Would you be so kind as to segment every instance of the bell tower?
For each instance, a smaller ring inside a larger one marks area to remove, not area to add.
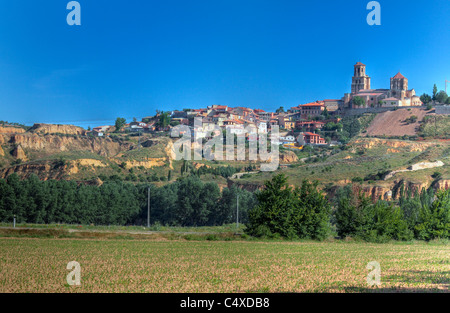
[[[370,89],[370,77],[366,75],[366,65],[365,65],[360,62],[359,62],[354,65],[354,75],[352,78],[351,93],[354,94],[358,93],[361,90],[365,90]]]

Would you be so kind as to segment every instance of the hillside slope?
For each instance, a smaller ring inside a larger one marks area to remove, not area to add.
[[[389,111],[378,114],[374,119],[367,129],[366,136],[412,136],[417,135],[417,133],[420,123],[426,115],[432,114],[433,110],[427,110],[424,108],[402,108],[394,111]],[[417,120],[412,123],[406,121],[412,116],[416,116]]]

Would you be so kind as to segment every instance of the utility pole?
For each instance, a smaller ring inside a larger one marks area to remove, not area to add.
[[[16,226],[16,215],[14,215],[13,220],[13,228],[17,227]]]
[[[237,231],[239,227],[239,194],[237,194],[237,208],[236,221]]]
[[[147,222],[147,226],[149,229],[150,225],[150,185],[148,188],[148,204],[147,202],[148,208]]]

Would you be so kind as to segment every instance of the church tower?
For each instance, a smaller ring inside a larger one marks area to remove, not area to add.
[[[391,96],[403,100],[406,96],[406,94],[408,90],[408,79],[405,77],[399,72],[395,76],[390,79],[390,84]]]
[[[352,78],[351,93],[354,94],[358,93],[361,90],[365,90],[370,89],[370,77],[366,75],[366,65],[365,65],[360,62],[359,62],[354,65],[354,75]]]

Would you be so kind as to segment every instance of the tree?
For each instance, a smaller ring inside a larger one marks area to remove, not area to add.
[[[438,91],[436,84],[434,84],[433,89],[432,100],[434,101],[436,100],[436,96]]]
[[[428,94],[424,93],[424,95],[423,93],[421,97],[420,95],[420,99],[425,105],[431,102],[432,100],[432,99]]]
[[[430,205],[422,206],[418,218],[418,222],[415,227],[415,231],[418,239],[431,240],[437,238],[450,238],[450,189],[437,191],[436,198]]]
[[[446,92],[444,91],[439,91],[441,92],[437,93],[436,97],[435,97],[437,102],[442,103],[442,104],[446,102],[448,98],[448,96]]]
[[[326,198],[317,188],[317,183],[312,184],[304,180],[301,187],[294,189],[287,184],[287,178],[284,174],[280,174],[273,177],[271,181],[266,181],[264,189],[256,195],[258,201],[258,205],[248,212],[249,221],[246,230],[250,235],[257,236],[280,236],[288,238],[299,238],[324,239],[328,236],[329,232],[330,207]]]
[[[365,106],[365,101],[362,97],[356,96],[354,98],[353,96],[352,102],[354,105],[358,107]]]
[[[127,119],[123,118],[118,117],[115,122],[115,132],[119,132],[122,127],[126,124],[126,120]]]
[[[177,182],[178,188],[177,197],[176,216],[177,224],[184,226],[202,226],[206,225],[209,219],[209,215],[218,201],[220,195],[220,191],[217,184],[209,183],[204,184],[197,176],[192,175]]]
[[[285,113],[284,107],[283,106],[279,106],[281,107],[277,109],[276,112],[277,113]]]
[[[325,107],[321,114],[325,119],[327,119],[331,116],[330,115],[327,108]]]
[[[266,181],[264,189],[256,195],[259,204],[249,212],[249,222],[247,225],[246,232],[253,236],[262,237],[266,236],[269,237],[274,236],[293,237],[295,236],[295,232],[289,224],[290,218],[295,206],[295,198],[292,188],[288,186],[286,176],[282,174],[273,177],[271,181]]]
[[[403,212],[399,207],[395,207],[390,203],[380,200],[374,203],[359,190],[348,188],[339,193],[339,199],[337,199],[337,206],[335,214],[336,227],[339,237],[354,236],[365,240],[373,242],[383,242],[391,239],[400,240],[408,240],[412,239],[413,235],[412,231],[408,228],[408,224],[404,218]]]
[[[169,112],[161,112],[159,118],[158,122],[157,123],[159,127],[164,129],[165,128],[169,125],[171,120],[169,114]]]

